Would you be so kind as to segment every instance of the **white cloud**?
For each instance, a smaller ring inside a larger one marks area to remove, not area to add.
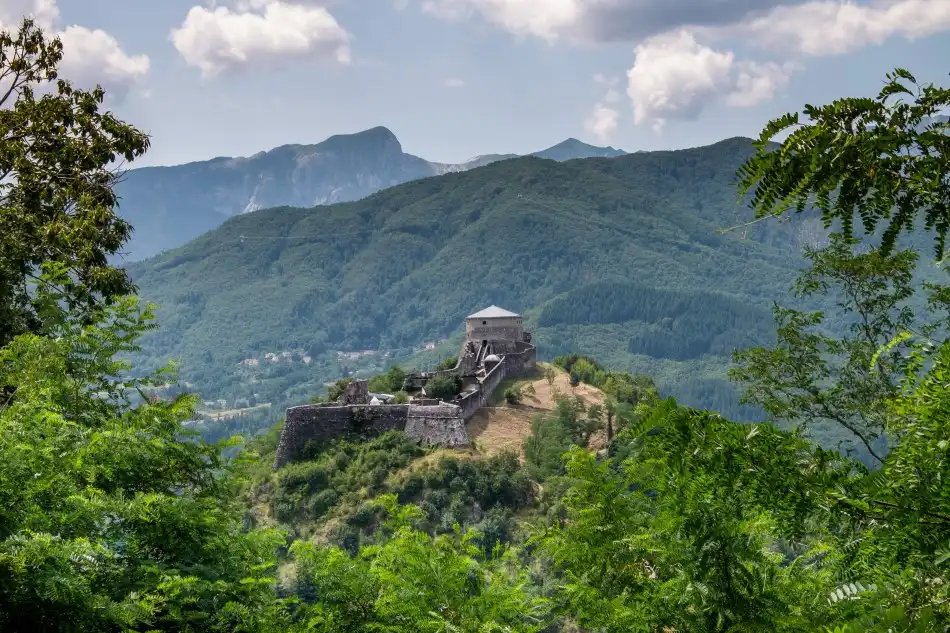
[[[84,89],[91,89],[97,84],[102,85],[110,99],[121,102],[131,86],[140,83],[149,70],[150,63],[147,55],[128,55],[115,38],[103,30],[74,25],[63,28],[59,27],[60,13],[55,0],[0,0],[0,26],[14,31],[25,16],[31,16],[38,26],[52,36],[58,36],[63,44],[63,59],[59,65],[60,75]]]
[[[611,87],[615,87],[620,83],[620,78],[615,76],[611,76],[609,77],[601,73],[595,73],[594,78],[595,83]]]
[[[692,120],[696,118],[706,106],[719,98],[736,107],[746,107],[771,99],[776,91],[785,86],[794,67],[737,60],[731,51],[718,51],[699,43],[690,31],[679,30],[650,38],[636,47],[634,64],[627,74],[628,81],[627,92],[635,110],[634,123],[639,124],[650,121],[658,131],[668,119]]]
[[[0,23],[5,28],[16,28],[23,18],[28,16],[33,18],[37,25],[44,30],[51,30],[59,20],[60,14],[55,0],[0,0]]]
[[[583,13],[585,0],[422,0],[422,10],[440,17],[450,19],[458,19],[476,12],[492,24],[518,35],[530,35],[553,41],[567,28],[577,23]]]
[[[204,75],[209,76],[258,63],[280,62],[289,58],[303,58],[308,57],[331,58],[340,63],[351,62],[349,44],[350,36],[324,7],[290,3],[279,0],[253,0],[235,8],[222,7],[208,8],[197,6],[191,8],[181,26],[171,31],[171,39],[176,49],[187,63],[200,69]]]
[[[792,63],[778,64],[773,62],[761,63],[746,61],[741,61],[736,64],[737,73],[731,91],[726,98],[728,104],[738,107],[750,107],[760,103],[770,101],[777,92],[787,87],[792,73],[801,68],[797,65]]]
[[[620,114],[617,106],[622,100],[620,92],[616,89],[620,81],[619,77],[612,76],[608,77],[598,72],[594,77],[595,84],[609,87],[602,98],[594,107],[584,122],[584,129],[589,133],[597,137],[599,142],[606,143],[612,138],[618,127]]]
[[[923,37],[950,30],[950,0],[884,0],[871,5],[860,5],[851,1],[819,0],[793,6],[775,8],[764,15],[739,25],[737,31],[750,34],[765,46],[786,50],[791,46],[798,52],[807,55],[817,56],[847,53],[867,45],[879,44],[892,37],[899,36],[911,39]]]
[[[150,65],[149,57],[142,55],[131,56],[124,52],[116,39],[105,31],[98,29],[91,30],[80,26],[69,26],[58,35],[63,43],[64,55],[60,67],[63,76],[68,78],[81,86],[87,86],[99,83],[115,98],[121,100],[130,86],[140,81],[148,72]]]
[[[602,102],[595,105],[591,113],[585,122],[585,129],[589,132],[597,137],[600,142],[605,143],[609,142],[618,127],[619,111],[605,102]]]
[[[420,0],[423,11],[447,19],[459,19],[477,15],[498,27],[520,36],[535,36],[551,41],[562,37],[570,40],[594,42],[619,41],[632,41],[685,26],[713,26],[734,23],[753,13],[801,0]]]
[[[457,78],[448,78],[443,82],[443,86],[447,88],[462,88],[465,84],[464,80]]]
[[[420,0],[423,10],[443,18],[457,19],[478,15],[491,24],[520,36],[535,36],[551,41],[559,38],[588,42],[633,41],[683,28],[748,37],[784,52],[790,50],[810,55],[823,55],[849,52],[866,45],[880,43],[891,37],[900,36],[912,39],[950,30],[950,0]]]
[[[635,63],[627,75],[627,91],[635,110],[635,123],[651,122],[658,129],[669,119],[695,119],[708,104],[719,101],[733,107],[749,107],[769,100],[788,85],[791,74],[801,69],[801,57],[848,53],[896,37],[912,39],[950,31],[950,0],[419,0],[423,10],[444,18],[460,19],[475,16],[518,36],[532,36],[551,41],[562,39],[574,42],[638,41]],[[616,108],[601,100],[584,123],[590,133],[610,134],[617,124]],[[709,45],[733,38],[769,49],[780,62],[738,59],[727,44]],[[609,78],[601,76],[596,81],[610,88]]]

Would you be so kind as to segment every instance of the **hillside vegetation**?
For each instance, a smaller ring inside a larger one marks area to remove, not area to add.
[[[634,420],[637,408],[657,404],[657,392],[649,378],[610,373],[588,357],[562,357],[554,364],[539,363],[537,376],[504,381],[497,390],[493,404],[478,411],[466,426],[472,444],[466,449],[421,448],[398,432],[374,438],[346,437],[313,449],[312,453],[272,473],[270,467],[275,457],[281,425],[253,441],[249,447],[258,455],[244,495],[255,525],[286,528],[298,537],[354,548],[373,542],[384,518],[376,505],[387,495],[396,494],[401,502],[421,503],[431,528],[449,532],[455,522],[466,528],[480,523],[492,539],[509,542],[517,531],[515,516],[538,518],[558,504],[557,495],[543,494],[543,488],[564,489],[562,453],[576,443],[592,450],[606,450],[613,436]],[[598,381],[607,391],[582,380]]]
[[[183,247],[128,267],[143,297],[158,304],[163,328],[143,341],[145,365],[171,358],[179,360],[182,377],[207,398],[239,398],[255,391],[261,400],[277,404],[323,391],[323,383],[340,377],[344,368],[334,352],[373,349],[392,352],[389,362],[404,362],[419,344],[457,333],[466,315],[492,303],[524,313],[543,358],[583,350],[615,368],[656,375],[662,389],[692,404],[715,407],[731,415],[751,415],[736,408],[736,394],[724,379],[731,347],[761,343],[771,337],[770,303],[785,294],[801,263],[801,244],[821,237],[806,224],[763,223],[747,232],[719,233],[744,218],[733,187],[735,169],[753,152],[748,139],[731,139],[709,147],[559,163],[535,158],[513,159],[466,172],[406,183],[356,202],[310,209],[276,208],[237,217]],[[279,350],[299,350],[312,356],[313,362],[248,373],[239,361]]]

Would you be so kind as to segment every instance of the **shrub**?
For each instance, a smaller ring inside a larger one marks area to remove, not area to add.
[[[339,495],[333,489],[326,489],[310,498],[307,504],[307,513],[311,519],[319,519],[338,503],[339,499]]]
[[[461,380],[458,376],[449,374],[439,374],[430,379],[425,386],[425,392],[429,397],[436,398],[443,400],[450,400],[457,396],[461,390]]]
[[[504,391],[504,395],[505,401],[509,404],[516,404],[520,402],[522,397],[520,390],[514,387],[509,387]]]
[[[328,388],[327,402],[333,402],[340,399],[347,385],[351,383],[354,380],[351,378],[345,378],[335,382],[335,383]]]
[[[403,391],[397,391],[394,395],[394,400],[395,404],[405,404],[409,402],[409,396],[407,392]]]
[[[454,357],[449,357],[440,361],[437,367],[437,371],[447,370],[454,369],[458,361],[458,359]]]
[[[394,393],[403,390],[406,376],[406,372],[397,366],[393,366],[384,374],[378,375],[369,380],[368,385],[368,390],[372,392],[381,393]]]
[[[414,442],[400,432],[390,432],[372,440],[356,443],[341,441],[326,446],[309,461],[290,464],[278,473],[276,489],[272,501],[273,513],[280,521],[289,522],[300,515],[318,519],[348,497],[351,499],[364,488],[371,494],[386,492],[386,481],[389,475],[405,467],[414,459],[422,455],[424,451]]]

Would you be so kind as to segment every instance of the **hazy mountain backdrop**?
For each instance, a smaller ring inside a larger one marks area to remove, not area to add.
[[[316,145],[286,145],[245,158],[221,158],[169,167],[152,167],[130,170],[116,189],[120,199],[120,215],[132,223],[135,231],[125,250],[125,261],[135,261],[178,246],[218,226],[230,217],[264,208],[288,205],[305,207],[357,200],[379,190],[413,180],[451,172],[463,171],[516,156],[503,154],[485,155],[456,165],[431,162],[404,152],[396,136],[383,126],[357,133],[333,136]],[[542,157],[560,161],[597,156],[616,156],[625,154],[620,150],[590,146],[573,138],[536,153]]]

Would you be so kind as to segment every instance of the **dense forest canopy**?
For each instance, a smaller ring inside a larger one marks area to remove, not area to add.
[[[153,397],[152,387],[175,379],[166,373],[135,379],[126,357],[155,325],[151,307],[140,307],[120,275],[101,260],[122,238],[102,168],[112,154],[133,156],[147,145],[137,129],[98,113],[102,92],[81,93],[63,82],[37,101],[32,91],[55,77],[60,47],[27,22],[0,40],[2,70],[42,69],[12,93],[17,104],[1,120],[42,130],[48,152],[9,185],[1,205],[3,270],[20,271],[1,298],[5,338],[0,357],[0,629],[18,631],[301,631],[479,632],[494,631],[823,631],[938,632],[950,625],[950,344],[942,339],[950,290],[931,285],[932,315],[906,312],[901,303],[919,255],[892,248],[889,238],[919,212],[943,244],[942,180],[923,176],[948,173],[945,152],[902,153],[907,144],[944,143],[916,132],[917,114],[948,106],[947,91],[913,87],[910,74],[899,70],[877,99],[846,99],[818,110],[776,150],[762,145],[741,170],[758,215],[774,214],[779,197],[792,203],[814,195],[826,213],[864,212],[862,222],[892,226],[883,243],[858,250],[847,232],[808,254],[812,266],[799,278],[802,293],[830,293],[861,318],[838,339],[817,328],[823,315],[776,308],[779,332],[757,348],[739,353],[737,378],[771,415],[769,424],[742,424],[662,398],[649,377],[608,370],[586,355],[565,356],[546,369],[544,381],[568,371],[572,390],[587,381],[608,396],[602,406],[562,393],[552,411],[535,419],[522,456],[426,452],[397,432],[364,442],[340,441],[274,473],[264,458],[277,446],[278,426],[228,460],[222,452],[241,439],[210,445],[188,430],[196,396]],[[875,459],[867,465],[810,442],[806,431],[816,422],[842,427],[866,441]],[[58,241],[26,249],[36,226],[62,236],[86,259],[63,259]],[[69,109],[79,103],[94,152],[72,142]],[[5,156],[34,152],[13,129],[2,141]],[[76,225],[57,225],[80,196]],[[551,318],[600,318],[552,307]],[[726,300],[720,305],[723,322],[742,315]],[[268,525],[255,524],[254,505],[270,509]],[[767,127],[766,140],[794,119],[787,116]],[[606,427],[608,444],[599,450],[590,443]],[[918,95],[910,113],[896,95]],[[862,112],[876,125],[854,126]]]

